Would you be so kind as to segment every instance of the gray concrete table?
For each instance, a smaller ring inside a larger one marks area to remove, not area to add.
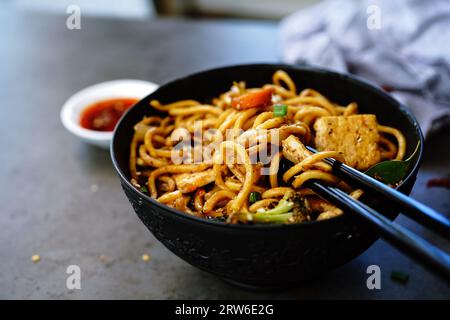
[[[0,54],[0,227],[0,298],[113,298],[136,299],[271,298],[309,299],[314,298],[367,299],[414,298],[450,298],[449,287],[381,240],[355,260],[316,281],[289,291],[273,293],[250,292],[230,285],[189,265],[164,248],[147,230],[137,217],[123,194],[113,170],[108,152],[84,144],[65,131],[59,120],[59,111],[64,101],[79,89],[98,82],[120,78],[136,78],[162,83],[170,79],[206,68],[229,64],[268,61],[278,61],[276,24],[263,22],[157,20],[137,22],[82,18],[82,30],[66,30],[65,17],[18,13],[2,10],[0,16],[2,22]],[[426,158],[412,196],[449,215],[449,191],[442,189],[426,189],[424,185],[429,178],[449,173],[450,155],[448,141],[450,134],[445,134],[427,145]],[[368,290],[366,286],[366,267],[372,264],[380,265],[382,274],[381,290]],[[81,269],[81,290],[70,291],[66,287],[66,267],[77,264]],[[441,246],[442,241],[406,219],[399,218],[398,222],[409,227]],[[401,285],[389,278],[393,269],[410,273],[410,282]],[[35,253],[42,257],[38,264],[29,259]],[[145,263],[140,257],[146,252],[151,260]]]

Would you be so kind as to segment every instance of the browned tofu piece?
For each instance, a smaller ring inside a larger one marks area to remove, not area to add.
[[[215,177],[214,174],[213,169],[208,169],[208,170],[201,172],[190,173],[186,173],[178,174],[174,176],[176,185],[179,190],[183,193],[189,193],[194,191],[197,189],[215,181]]]
[[[321,151],[325,150],[338,151],[342,152],[345,159],[345,163],[359,170],[364,170],[379,162],[381,158],[380,150],[378,145],[379,139],[379,134],[377,128],[377,123],[375,115],[367,114],[362,115],[340,116],[333,116],[321,117],[315,122],[314,127],[316,132],[315,143],[317,150]]]
[[[299,163],[312,154],[312,152],[308,150],[298,137],[294,136],[295,135],[290,135],[289,137],[282,141],[282,152],[284,157],[295,164]],[[326,170],[328,166],[324,163],[316,163],[313,167],[317,169],[321,169]]]
[[[292,135],[289,136],[289,137],[282,141],[282,146],[283,148],[282,152],[284,157],[290,161],[296,164],[300,162],[310,155],[312,154],[296,136]]]

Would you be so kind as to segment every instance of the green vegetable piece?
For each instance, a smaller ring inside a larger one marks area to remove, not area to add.
[[[289,212],[281,214],[267,214],[267,212],[260,212],[262,213],[257,213],[253,215],[253,221],[259,223],[287,223],[291,221],[293,217],[293,213]]]
[[[287,111],[288,109],[287,105],[277,104],[278,105],[274,105],[274,109],[273,112],[274,117],[283,117],[287,115]]]
[[[252,204],[260,200],[261,200],[261,194],[258,192],[251,192],[249,196],[249,202]]]
[[[377,164],[368,169],[365,173],[370,176],[384,183],[394,185],[400,182],[404,179],[414,158],[419,150],[420,142],[419,142],[416,147],[412,155],[408,159],[404,160],[396,160],[384,161]]]
[[[304,199],[295,193],[289,192],[284,195],[284,196],[273,209],[262,211],[252,214],[252,220],[257,223],[278,223],[283,224],[301,222],[305,220],[305,215],[309,209],[309,208],[305,206]]]
[[[276,215],[286,213],[292,210],[294,206],[294,203],[285,199],[286,197],[282,199],[281,199],[276,207],[272,209],[262,212],[260,213],[264,213],[266,215]]]
[[[279,202],[275,208],[253,214],[253,221],[263,223],[286,223],[293,219],[293,212],[291,212],[294,206],[294,202],[288,200],[290,195],[286,194]]]
[[[408,282],[409,278],[409,275],[406,273],[399,271],[395,271],[391,272],[391,279],[398,282],[404,283]]]
[[[146,186],[142,186],[140,189],[141,192],[143,193],[147,193],[148,195],[148,190]]]

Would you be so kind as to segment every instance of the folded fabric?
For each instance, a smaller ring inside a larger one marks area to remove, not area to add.
[[[446,0],[421,1],[417,0],[327,0],[288,16],[281,23],[280,29],[282,58],[284,62],[292,64],[306,63],[329,68],[339,71],[354,73],[391,90],[393,95],[410,108],[417,118],[425,134],[450,125],[450,1]]]

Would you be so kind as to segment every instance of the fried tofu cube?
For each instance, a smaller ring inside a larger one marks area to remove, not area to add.
[[[282,141],[282,152],[284,157],[295,164],[297,164],[304,160],[308,157],[312,155],[312,152],[308,150],[298,137],[294,136],[295,135],[290,135],[289,137]],[[318,162],[320,163],[313,164],[313,168],[318,169],[327,170],[327,164]]]
[[[377,121],[375,115],[367,114],[343,116],[333,116],[321,117],[315,122],[314,127],[316,133],[315,140],[316,150],[321,151],[327,150],[334,151],[339,151],[343,153],[346,164],[359,170],[363,170],[367,169],[381,160],[381,154],[378,143],[380,138],[377,128]]]
[[[174,177],[177,188],[183,193],[189,193],[194,191],[197,189],[215,181],[215,176],[212,168],[202,172],[188,173],[184,173],[175,175]]]
[[[283,152],[283,156],[290,161],[296,164],[299,163],[306,158],[312,154],[296,136],[292,135],[289,136],[289,137],[282,141]]]

